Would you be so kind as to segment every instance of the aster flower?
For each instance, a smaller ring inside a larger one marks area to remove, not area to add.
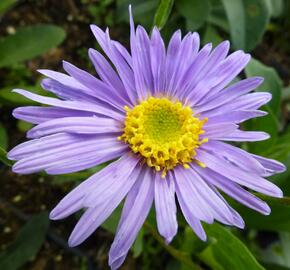
[[[188,33],[183,39],[179,30],[174,33],[166,49],[158,29],[154,28],[150,37],[141,25],[136,28],[130,11],[130,40],[131,54],[119,43],[111,39],[108,30],[104,32],[94,24],[90,27],[101,47],[113,66],[97,50],[89,49],[89,56],[96,70],[98,78],[66,62],[62,65],[68,75],[48,70],[38,70],[47,77],[42,82],[42,87],[59,98],[46,97],[18,89],[14,91],[30,99],[49,106],[44,107],[36,106],[21,107],[14,110],[13,116],[37,125],[26,133],[30,140],[17,146],[9,152],[9,158],[17,161],[13,167],[14,172],[22,174],[34,173],[43,170],[50,174],[71,173],[90,168],[107,161],[115,160],[102,170],[83,182],[59,202],[49,215],[54,220],[65,218],[81,209],[85,210],[69,238],[69,246],[77,246],[91,235],[111,214],[121,202],[125,199],[115,238],[109,253],[109,264],[113,270],[121,266],[154,202],[155,207],[158,230],[168,244],[177,233],[176,198],[186,220],[198,237],[207,240],[201,222],[212,223],[216,220],[224,224],[244,228],[243,218],[221,197],[221,191],[248,207],[266,215],[270,213],[270,206],[249,192],[251,190],[275,197],[282,197],[282,190],[264,178],[285,170],[284,164],[249,153],[226,142],[260,141],[268,138],[267,133],[256,131],[242,131],[238,125],[246,120],[267,114],[257,109],[271,99],[270,93],[251,92],[264,81],[258,76],[230,84],[250,60],[250,55],[240,51],[229,54],[229,41],[223,42],[213,49],[210,43],[201,48],[198,33]]]

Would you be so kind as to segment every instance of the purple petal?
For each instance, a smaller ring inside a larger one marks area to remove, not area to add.
[[[78,245],[84,241],[88,237],[110,216],[115,209],[121,202],[127,194],[132,187],[139,176],[141,167],[137,166],[130,167],[131,164],[128,161],[128,164],[124,164],[122,168],[113,172],[113,176],[109,171],[107,177],[102,178],[102,181],[106,181],[109,177],[116,178],[116,181],[120,181],[122,184],[118,186],[119,188],[110,193],[110,196],[104,198],[103,203],[95,206],[96,207],[89,207],[86,211],[82,216],[75,227],[69,238],[69,246],[74,246]],[[99,187],[96,183],[94,183],[89,193],[97,191]]]
[[[186,205],[189,210],[197,219],[202,220],[208,223],[213,223],[214,218],[210,210],[204,197],[200,193],[199,188],[197,189],[190,177],[185,171],[185,169],[180,167],[175,167],[174,171],[176,180],[175,187],[176,185],[176,193],[179,201],[180,197]]]
[[[27,138],[37,138],[57,133],[68,132],[68,133],[85,134],[98,134],[111,133],[122,132],[122,127],[121,129],[120,123],[113,119],[94,117],[69,117],[59,118],[44,122],[36,126],[27,132]]]
[[[108,33],[106,34],[98,27],[95,25],[91,25],[91,30],[103,50],[116,68],[121,80],[122,80],[124,87],[127,92],[127,94],[132,102],[134,103],[136,99],[136,92],[135,88],[134,75],[130,65],[128,63],[128,59],[124,59],[124,54],[120,52],[119,47],[117,50],[116,43],[111,41],[109,37]]]
[[[232,111],[230,114],[229,112],[223,113],[213,116],[210,117],[208,121],[208,124],[213,123],[226,122],[230,122],[238,124],[239,123],[243,122],[252,118],[261,117],[267,115],[268,113],[264,111],[256,110],[241,110],[239,111]]]
[[[118,173],[122,175],[126,174],[129,176],[136,166],[138,159],[132,158],[128,153],[116,161],[110,164],[100,171],[90,177],[79,185],[63,198],[54,209],[50,212],[50,219],[56,220],[64,218],[75,212],[83,207],[83,203],[85,196],[89,193],[93,191],[91,187],[95,185],[95,183],[99,183],[105,181],[114,174]],[[79,208],[75,210],[74,204],[79,204]]]
[[[214,153],[210,153],[199,148],[197,152],[196,159],[204,163],[207,167],[229,179],[232,181],[256,191],[274,197],[282,197],[283,195],[282,191],[278,187],[272,183],[261,177],[257,175],[248,173],[238,168],[218,157]]]
[[[267,177],[268,176],[278,173],[281,173],[285,171],[286,171],[286,166],[283,164],[275,160],[266,158],[256,155],[252,154],[253,157],[263,166],[267,173]]]
[[[197,112],[202,112],[210,110],[232,101],[238,97],[242,95],[246,94],[255,89],[263,82],[263,78],[259,77],[254,77],[243,80],[242,80],[230,86],[219,93],[213,97],[211,101],[204,102],[206,101],[202,100],[199,104],[195,106],[199,108]]]
[[[110,85],[114,90],[115,95],[123,97],[127,97],[127,93],[122,82],[117,74],[102,54],[97,51],[93,49],[89,49],[89,56],[98,74],[102,80],[104,82],[108,85]],[[126,101],[130,102],[130,100],[126,98]]]
[[[95,113],[78,110],[80,111],[74,110],[55,107],[50,107],[30,106],[27,106],[23,107],[19,107],[13,110],[13,115],[16,119],[20,119],[34,124],[38,124],[51,120],[58,118],[69,117],[75,117],[77,116],[82,117],[91,117],[95,115],[93,114]]]
[[[224,123],[210,124],[206,123],[203,128],[204,128],[205,133],[200,137],[203,137],[215,140],[216,139],[220,139],[224,137],[230,136],[232,134],[238,129],[238,125],[237,125],[233,123]]]
[[[109,255],[109,264],[112,269],[117,269],[123,262],[138,233],[146,218],[150,210],[153,201],[154,193],[154,185],[153,176],[150,169],[146,169],[143,179],[139,179],[140,185],[139,190],[134,200],[130,199],[132,203],[131,207],[128,212],[122,212],[122,216],[124,215],[127,217],[123,218],[121,217],[122,222],[118,229],[113,243],[110,250]]]
[[[155,195],[154,197],[156,213],[157,223],[159,233],[166,239],[166,243],[170,243],[174,236],[176,235],[178,227],[176,216],[175,192],[174,181],[171,181],[171,179],[162,179],[159,173],[155,173]]]
[[[109,160],[117,157],[125,151],[127,151],[127,146],[124,144],[116,140],[115,136],[101,139],[97,136],[90,138],[89,137],[79,138],[76,139],[75,143],[66,144],[54,148],[50,147],[43,151],[37,150],[28,150],[31,154],[26,156],[14,164],[13,169],[14,172],[23,174],[27,174],[45,170],[49,173],[54,173],[56,174],[63,173],[64,168],[64,164],[66,165],[70,164],[70,171],[78,171],[80,167],[89,168],[86,166],[92,167]],[[9,154],[13,157],[17,156],[17,152],[23,155],[23,151],[18,146],[19,149]],[[31,146],[33,149],[37,146],[38,140],[36,144]],[[60,169],[56,171],[52,169],[56,167]]]
[[[12,91],[20,94],[31,100],[44,104],[53,106],[67,109],[71,109],[79,111],[81,107],[82,112],[83,111],[92,112],[97,114],[102,115],[119,120],[121,120],[124,118],[123,113],[119,112],[117,112],[111,109],[104,106],[95,105],[83,102],[73,101],[65,101],[54,98],[38,95],[25,90],[19,89],[15,89]]]
[[[183,214],[187,222],[191,227],[193,230],[201,240],[206,241],[206,234],[203,228],[199,219],[195,217],[194,213],[192,210],[184,200],[185,199],[181,196],[177,196],[179,204],[181,208]],[[175,182],[175,184],[178,180],[172,175],[171,177]]]
[[[247,131],[237,130],[227,136],[226,135],[222,137],[215,139],[226,141],[237,141],[241,142],[243,141],[252,142],[266,140],[270,138],[269,134],[265,133],[266,132],[252,131]]]
[[[233,182],[229,179],[209,169],[204,169],[198,166],[193,165],[195,169],[207,182],[212,184],[240,203],[265,215],[269,215],[271,211],[269,206],[263,201],[249,192],[244,189],[237,184]]]

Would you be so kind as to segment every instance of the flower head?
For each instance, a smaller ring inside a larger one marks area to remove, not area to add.
[[[153,29],[150,37],[141,25],[135,30],[133,19],[130,15],[131,37],[131,54],[117,41],[111,40],[108,29],[105,33],[93,24],[91,28],[97,40],[114,67],[97,50],[89,49],[89,56],[95,67],[98,78],[66,62],[62,65],[67,74],[46,70],[39,71],[49,78],[42,80],[42,87],[59,98],[41,96],[19,89],[14,91],[30,99],[50,106],[37,106],[21,107],[14,110],[13,115],[17,118],[36,124],[27,134],[30,141],[20,144],[10,151],[9,158],[17,161],[13,167],[14,172],[25,174],[44,170],[50,174],[70,173],[90,168],[107,161],[116,160],[102,170],[83,182],[60,201],[50,214],[50,219],[62,219],[81,209],[86,209],[69,238],[70,247],[81,243],[95,231],[111,214],[118,205],[125,199],[122,213],[115,238],[109,254],[109,263],[112,269],[117,269],[123,262],[154,201],[159,232],[169,244],[177,232],[176,197],[186,221],[203,241],[207,238],[200,222],[211,223],[215,220],[225,224],[244,228],[243,219],[226,201],[220,194],[220,190],[241,203],[263,214],[271,213],[268,205],[250,193],[248,189],[279,198],[283,194],[278,187],[264,178],[284,170],[284,164],[252,154],[226,142],[257,141],[267,139],[268,135],[262,132],[240,130],[239,123],[266,113],[257,109],[271,99],[270,93],[251,92],[262,83],[262,78],[256,77],[245,79],[232,84],[232,80],[240,73],[251,58],[241,50],[228,55],[229,42],[225,41],[212,50],[211,43],[200,49],[199,34],[190,32],[182,39],[180,31],[175,32],[166,48],[157,28]]]

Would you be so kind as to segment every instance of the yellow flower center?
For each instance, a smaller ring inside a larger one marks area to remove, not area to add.
[[[207,119],[201,120],[194,116],[192,109],[188,106],[184,107],[180,101],[175,102],[165,98],[157,98],[151,97],[137,105],[132,110],[125,106],[126,113],[126,117],[123,130],[124,132],[119,138],[130,145],[131,150],[135,153],[141,155],[148,166],[155,168],[156,171],[163,171],[162,175],[164,178],[168,170],[173,169],[176,165],[180,164],[187,168],[189,167],[188,163],[192,162],[196,154],[196,149],[208,139],[200,139],[199,136],[204,133],[202,128]],[[203,164],[195,160],[199,165],[203,166]]]

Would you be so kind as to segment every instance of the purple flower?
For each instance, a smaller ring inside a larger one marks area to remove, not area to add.
[[[168,244],[178,231],[175,195],[185,218],[194,231],[203,241],[207,238],[200,222],[212,223],[216,220],[227,225],[244,228],[243,218],[221,197],[220,190],[246,206],[266,215],[270,213],[269,206],[249,192],[248,189],[275,197],[282,197],[282,190],[264,178],[285,170],[284,164],[249,153],[226,142],[261,141],[269,137],[265,132],[239,130],[239,124],[244,121],[267,114],[257,109],[271,99],[270,93],[251,92],[264,81],[258,76],[230,84],[250,60],[250,55],[240,51],[229,54],[229,42],[223,42],[213,49],[210,43],[201,48],[198,33],[188,33],[182,40],[180,30],[174,33],[166,49],[158,30],[154,28],[150,37],[141,25],[135,30],[132,16],[130,16],[131,38],[131,54],[118,42],[110,39],[109,31],[104,32],[94,24],[90,27],[101,47],[114,67],[97,50],[89,49],[89,56],[98,74],[97,78],[65,61],[62,65],[67,74],[46,70],[40,70],[47,78],[42,81],[42,87],[60,98],[45,97],[18,89],[14,91],[30,99],[50,106],[46,107],[32,106],[16,108],[12,114],[17,118],[36,124],[27,134],[30,141],[20,144],[10,151],[9,158],[17,161],[13,167],[14,173],[27,174],[44,170],[49,174],[71,173],[90,168],[107,161],[118,159],[97,173],[93,175],[68,194],[50,213],[50,218],[54,220],[65,218],[81,209],[86,209],[69,238],[69,246],[77,246],[91,235],[112,213],[125,198],[122,214],[115,238],[109,253],[109,263],[112,269],[117,269],[123,262],[154,202],[159,232]]]

